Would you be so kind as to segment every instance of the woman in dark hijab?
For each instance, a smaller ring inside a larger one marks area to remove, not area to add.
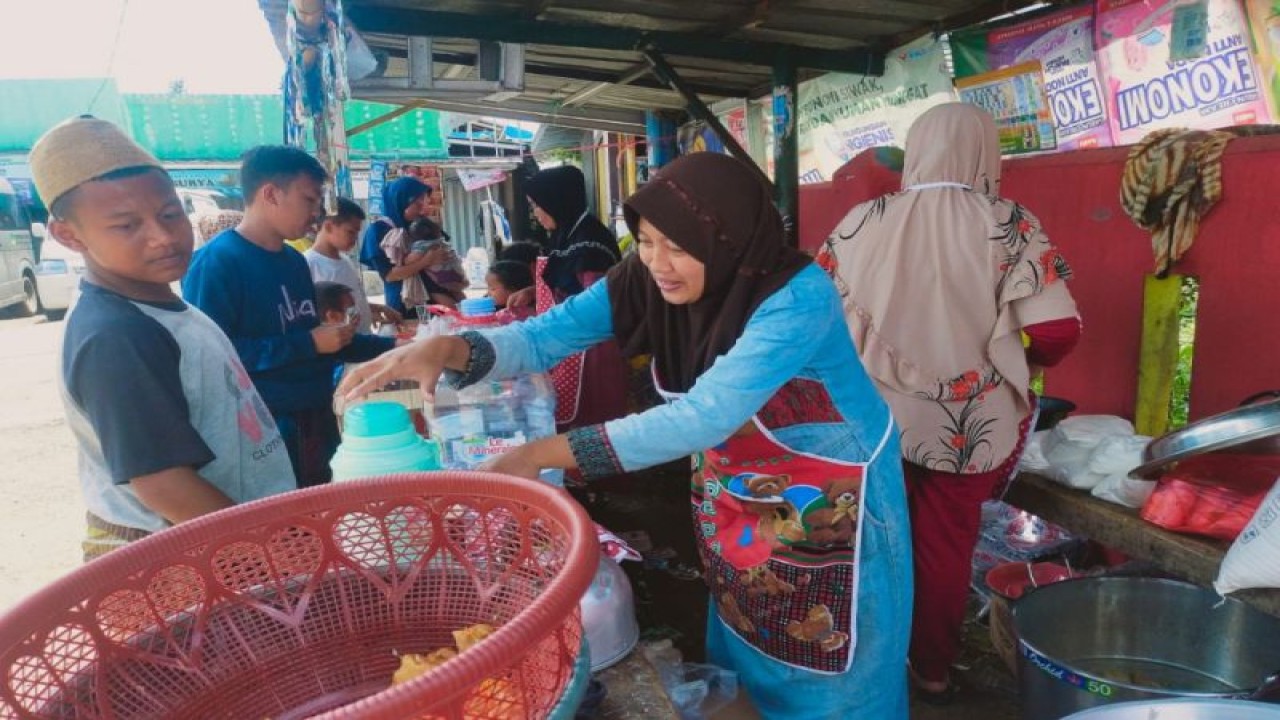
[[[526,184],[526,193],[532,203],[535,218],[550,234],[547,265],[542,277],[555,293],[557,302],[580,292],[604,274],[622,258],[614,235],[594,216],[588,212],[587,193],[584,174],[575,166],[563,166],[537,172]]]
[[[384,283],[386,306],[409,317],[414,309],[405,307],[401,298],[403,279],[419,274],[429,295],[449,295],[448,290],[440,286],[426,272],[427,268],[440,261],[440,253],[427,253],[412,264],[395,265],[380,245],[388,232],[397,228],[406,230],[414,221],[425,216],[426,202],[433,191],[431,187],[416,178],[405,176],[397,179],[387,185],[383,190],[384,217],[366,228],[362,238],[359,257],[361,264],[378,272]]]
[[[666,405],[528,444],[490,462],[489,470],[534,479],[543,468],[578,469],[589,480],[693,455],[692,509],[711,602],[706,648],[711,661],[735,671],[764,717],[899,720],[907,718],[906,664],[911,598],[910,543],[897,433],[889,411],[857,359],[834,284],[806,256],[784,245],[782,221],[766,188],[742,163],[727,156],[701,153],[673,161],[626,203],[626,216],[639,249],[589,289],[539,317],[494,331],[427,340],[388,354],[354,372],[339,391],[355,398],[393,380],[411,378],[430,388],[447,371],[458,386],[547,368],[570,354],[615,337],[630,354],[651,353]]]
[[[537,305],[540,311],[580,293],[600,279],[621,260],[621,254],[613,234],[594,216],[588,212],[587,190],[583,173],[574,166],[562,166],[537,172],[526,184],[526,192],[531,202],[536,219],[550,234],[547,254],[537,278],[542,294]],[[550,370],[557,394],[557,423],[561,429],[593,425],[620,417],[627,412],[628,395],[631,386],[630,369],[616,343],[605,343],[570,358]],[[517,308],[531,303],[530,292],[513,294],[508,306]]]

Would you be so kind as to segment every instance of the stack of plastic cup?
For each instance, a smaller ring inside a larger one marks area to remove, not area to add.
[[[424,438],[416,432],[406,408],[402,404],[391,402],[369,402],[349,407],[344,414],[343,440],[331,463],[335,481],[347,480],[407,472],[441,470],[440,454],[438,444]]]

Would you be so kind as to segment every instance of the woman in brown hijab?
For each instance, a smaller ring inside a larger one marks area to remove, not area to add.
[[[768,718],[906,719],[905,661],[911,591],[906,510],[895,426],[856,357],[832,281],[810,259],[783,243],[782,222],[766,188],[739,160],[703,152],[680,159],[661,171],[626,203],[626,217],[639,249],[598,283],[541,316],[498,330],[431,339],[388,355],[354,373],[341,390],[355,397],[395,379],[412,378],[431,389],[441,376],[459,385],[548,368],[566,356],[615,337],[628,355],[651,354],[666,404],[647,411],[527,444],[490,463],[489,470],[535,479],[543,468],[578,469],[589,480],[689,456],[696,458],[690,502],[712,603],[706,645],[712,661],[736,671],[756,706]]]
[[[1036,367],[1054,365],[1074,346],[1080,327],[1066,281],[1071,271],[1034,216],[1018,204],[998,197],[1001,163],[996,125],[989,115],[973,105],[954,103],[931,108],[913,125],[907,140],[902,192],[859,205],[837,227],[817,261],[833,275],[842,296],[848,324],[863,363],[888,402],[902,431],[902,448],[911,506],[916,592],[911,651],[912,674],[923,699],[944,703],[953,695],[948,671],[957,654],[982,503],[993,496],[1013,474],[1037,401],[1028,389]],[[1030,349],[1023,348],[1022,331],[1031,337]]]

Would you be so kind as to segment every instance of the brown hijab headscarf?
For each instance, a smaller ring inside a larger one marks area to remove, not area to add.
[[[638,220],[642,217],[706,267],[704,295],[694,303],[676,306],[665,301],[638,254],[628,258],[608,273],[608,286],[613,313],[614,333],[627,355],[652,354],[664,390],[686,393],[715,360],[733,347],[757,307],[811,262],[809,257],[785,244],[782,220],[772,201],[770,190],[740,160],[714,153],[698,153],[680,158],[661,170],[624,204],[625,217],[633,235],[638,235]]]

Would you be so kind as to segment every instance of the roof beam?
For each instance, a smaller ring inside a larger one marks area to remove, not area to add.
[[[667,54],[717,59],[760,66],[770,66],[784,51],[790,53],[798,67],[837,72],[883,73],[884,53],[861,47],[837,50],[808,48],[784,44],[730,40],[707,34],[647,32],[630,28],[595,25],[570,25],[529,20],[519,15],[494,16],[357,5],[346,8],[355,25],[368,32],[437,37],[453,37],[506,42],[618,50],[633,50],[652,45]]]
[[[500,103],[489,103],[478,100],[452,99],[424,96],[407,98],[404,90],[376,90],[370,89],[355,93],[360,99],[407,104],[411,103],[416,107],[448,112],[499,117],[515,120],[582,129],[602,130],[642,136],[645,132],[644,112],[623,110],[564,108],[544,103],[515,100],[507,100]]]
[[[602,82],[586,87],[564,100],[562,106],[569,107],[581,104],[603,91],[615,85],[627,85],[649,74],[650,68],[646,63],[635,67],[612,82]]]
[[[572,80],[608,84],[624,84],[647,89],[667,90],[670,86],[649,76],[648,65],[643,66],[645,71],[623,83],[622,79],[633,76],[631,72],[619,76],[612,72],[579,66],[565,66],[531,62],[526,62],[525,69],[528,74]],[[758,83],[748,87],[731,87],[692,81],[686,84],[701,95],[725,98],[747,97]],[[474,66],[477,59],[475,54],[437,51],[433,51],[433,61],[442,64]],[[407,58],[407,49],[378,47],[390,56],[400,58]]]
[[[888,43],[894,47],[915,40],[930,29],[935,33],[941,33],[959,29],[971,25],[984,22],[992,18],[1010,13],[1035,5],[1041,4],[1042,0],[989,0],[978,4],[967,10],[950,15],[930,28],[923,28],[919,30],[898,34],[888,39]]]

